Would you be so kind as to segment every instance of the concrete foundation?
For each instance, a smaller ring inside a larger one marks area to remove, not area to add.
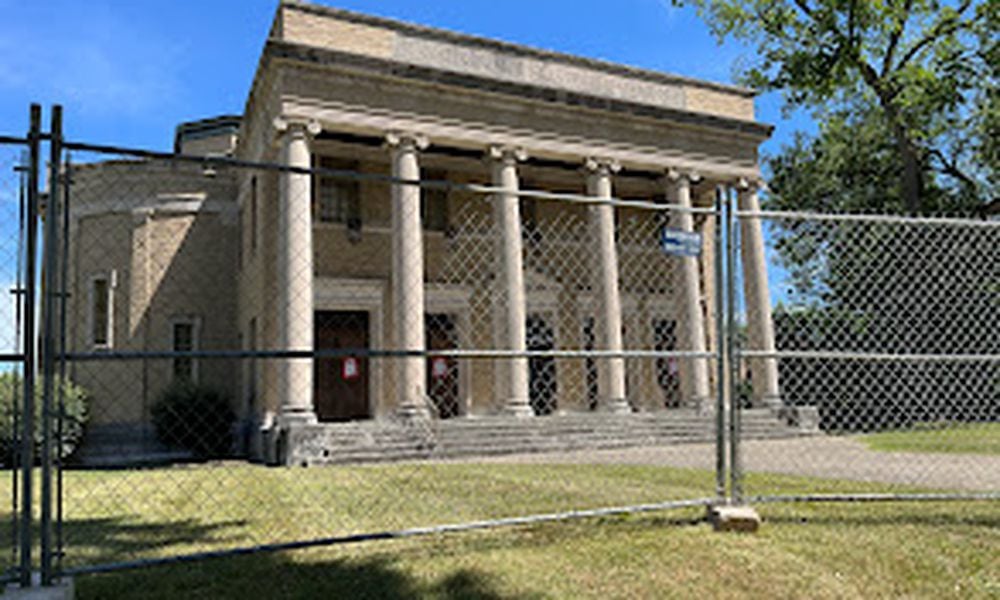
[[[758,531],[761,521],[760,517],[754,508],[749,506],[730,506],[724,505],[710,507],[708,517],[715,531],[730,531],[752,533]]]
[[[56,581],[51,587],[40,587],[40,573],[32,573],[32,588],[23,588],[15,584],[10,584],[4,589],[3,597],[15,600],[71,600],[76,597],[73,578],[63,578]]]

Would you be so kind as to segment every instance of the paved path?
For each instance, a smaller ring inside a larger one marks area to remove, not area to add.
[[[746,441],[743,446],[744,462],[748,471],[799,475],[946,489],[1000,492],[1000,456],[990,455],[878,452],[870,450],[860,441],[844,437],[811,436],[791,439]],[[668,446],[499,456],[484,459],[489,462],[518,463],[604,464],[653,464],[695,468],[712,469],[716,463],[713,444],[689,444]],[[751,493],[765,493],[767,490],[746,490]]]

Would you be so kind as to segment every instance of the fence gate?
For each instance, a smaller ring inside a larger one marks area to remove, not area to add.
[[[770,286],[755,287],[747,270],[742,275],[746,332],[734,345],[734,395],[744,390],[747,400],[737,404],[734,430],[740,431],[741,414],[772,403],[788,416],[816,429],[811,436],[779,442],[754,442],[741,435],[733,436],[733,493],[753,501],[987,498],[1000,497],[1000,465],[985,447],[988,438],[997,440],[1000,400],[1000,222],[979,217],[959,219],[761,211],[753,194],[744,192],[736,215],[742,252],[770,269]],[[767,238],[775,255],[765,259],[762,243]],[[754,307],[774,304],[773,315],[764,315]],[[783,297],[767,299],[769,287]],[[773,285],[785,268],[782,286]]]

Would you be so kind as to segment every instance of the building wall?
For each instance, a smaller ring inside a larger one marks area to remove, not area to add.
[[[76,167],[71,191],[70,304],[67,333],[70,347],[77,352],[172,350],[172,323],[179,319],[195,321],[200,349],[227,349],[236,346],[235,308],[236,226],[231,177],[223,173],[209,180],[199,169],[188,166],[139,161],[98,163]],[[94,428],[112,424],[140,426],[148,421],[150,408],[172,379],[172,363],[169,359],[82,361],[72,364],[71,377],[90,392],[93,399],[91,422]],[[107,348],[94,347],[91,342],[91,278],[100,274],[113,276],[112,340]],[[234,390],[226,361],[197,360],[197,380],[233,396]]]

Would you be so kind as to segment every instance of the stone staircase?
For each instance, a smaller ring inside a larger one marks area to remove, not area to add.
[[[673,410],[668,412],[619,415],[596,413],[573,413],[526,419],[493,416],[487,417],[472,417],[426,422],[384,421],[362,421],[346,423],[327,423],[296,428],[280,441],[279,463],[300,465],[386,462],[407,460],[444,459],[524,453],[559,452],[590,449],[611,449],[632,447],[715,442],[715,416],[700,415],[690,410]],[[745,439],[768,439],[812,435],[813,431],[791,426],[765,408],[743,411],[741,429]]]
[[[154,466],[190,460],[191,456],[189,452],[173,450],[165,446],[158,441],[151,427],[133,426],[105,425],[89,429],[83,444],[71,460],[71,464],[94,468],[116,468]]]

